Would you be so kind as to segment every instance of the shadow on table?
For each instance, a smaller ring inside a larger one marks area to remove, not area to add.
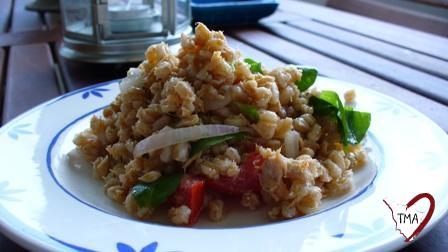
[[[127,72],[130,67],[134,67],[138,66],[139,62],[130,63],[110,64],[103,64],[89,63],[70,60],[65,59],[61,58],[59,64],[62,73],[62,77],[68,92],[71,91],[88,86],[94,84],[107,81],[121,78],[125,77]]]
[[[0,232],[0,251],[7,251],[22,252],[26,252],[29,251],[21,247],[15,243],[10,240],[2,234]]]
[[[425,235],[409,246],[402,249],[400,252],[404,252],[431,251],[444,251],[443,247],[444,248],[448,247],[448,237],[446,231],[448,227],[448,216],[444,216],[446,217],[439,222],[432,230]]]

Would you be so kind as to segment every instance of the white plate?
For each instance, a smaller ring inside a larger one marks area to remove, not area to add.
[[[308,216],[275,223],[261,223],[259,213],[251,214],[234,212],[219,226],[203,219],[196,228],[186,228],[147,223],[133,220],[103,194],[100,182],[91,179],[89,169],[75,169],[69,165],[67,155],[74,147],[72,141],[74,134],[87,127],[90,116],[97,113],[112,101],[118,92],[118,82],[114,81],[100,84],[69,93],[36,107],[0,128],[0,161],[2,174],[0,180],[0,221],[2,232],[23,246],[31,250],[82,251],[270,251],[327,250],[389,250],[405,246],[404,238],[397,232],[389,210],[383,202],[385,197],[406,203],[417,194],[427,192],[434,196],[436,204],[433,216],[423,233],[427,232],[448,210],[448,138],[445,132],[423,115],[406,105],[389,97],[367,89],[343,82],[324,78],[318,78],[317,87],[336,91],[340,94],[354,87],[357,92],[358,110],[372,112],[372,122],[366,142],[371,162],[355,175],[356,189],[343,197],[325,201],[320,211]]]

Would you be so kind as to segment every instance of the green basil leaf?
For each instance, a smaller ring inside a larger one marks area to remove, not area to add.
[[[314,96],[310,96],[309,103],[312,107],[313,105],[314,113],[315,115],[322,116],[327,116],[336,117],[339,111],[339,109],[332,104],[324,100]]]
[[[363,112],[345,109],[345,114],[348,128],[350,133],[348,139],[349,143],[354,145],[360,143],[361,141],[364,137],[370,125],[371,119],[371,114],[367,112]]]
[[[333,106],[339,110],[343,108],[343,105],[337,93],[333,91],[325,90],[323,91],[321,91],[319,95],[319,99],[323,100],[329,103]]]
[[[248,64],[250,67],[251,72],[254,73],[263,73],[261,66],[261,62],[257,62],[250,58],[246,58],[245,60],[244,58],[244,62]]]
[[[259,118],[259,114],[257,108],[254,106],[247,104],[236,102],[235,103],[235,104],[243,115],[252,122],[254,123],[258,122]]]
[[[201,151],[205,150],[215,145],[225,142],[229,140],[238,139],[243,139],[246,137],[246,133],[242,132],[236,132],[238,133],[234,133],[220,136],[205,138],[199,140],[195,142],[191,143],[191,147],[190,156],[191,157],[195,155]]]
[[[337,93],[332,91],[325,90],[320,93],[318,97],[312,96],[309,100],[309,104],[313,107],[315,116],[328,116],[337,119],[339,131],[341,134],[342,141],[345,146],[349,144],[355,145],[361,142],[365,135],[370,125],[371,117],[370,113],[355,111],[351,106],[344,107]]]
[[[340,124],[339,129],[341,133],[343,145],[346,146],[355,142],[355,139],[354,139],[348,124],[347,119],[346,112],[343,107],[342,109],[339,110],[338,116],[339,126]]]
[[[149,183],[139,183],[133,186],[131,190],[132,195],[140,207],[150,207],[154,208],[165,202],[168,197],[175,192],[179,185],[181,180],[182,174],[175,174],[163,176],[153,182]]]
[[[302,74],[301,79],[296,81],[295,83],[300,91],[304,92],[305,91],[314,84],[315,81],[317,77],[318,72],[316,69],[310,68],[301,68],[302,72]]]
[[[321,91],[318,97],[312,96],[311,96],[309,100],[309,104],[313,106],[314,110],[314,114],[321,116],[337,116],[339,112],[343,106],[342,102],[341,102],[337,93],[332,91],[324,90],[325,91]]]

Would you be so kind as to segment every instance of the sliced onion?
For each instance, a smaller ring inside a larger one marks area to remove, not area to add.
[[[286,157],[292,158],[296,158],[299,154],[299,145],[300,135],[297,131],[293,130],[291,130],[285,134],[284,143],[284,153]]]
[[[211,137],[218,136],[239,132],[239,128],[234,126],[216,124],[214,125],[201,125],[174,129],[164,130],[154,134],[140,141],[135,147],[133,153],[135,158],[149,152],[179,143],[197,140],[199,139]]]
[[[127,76],[123,79],[122,80],[120,84],[120,89],[121,93],[123,93],[127,91],[133,87],[142,87],[144,84],[144,73],[142,69],[138,68],[130,68],[127,73]]]
[[[277,84],[275,83],[273,84],[272,84],[270,88],[274,102],[271,103],[274,103],[279,102],[280,96],[279,90]]]

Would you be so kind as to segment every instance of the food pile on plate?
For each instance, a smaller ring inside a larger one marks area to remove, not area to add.
[[[145,60],[136,68],[131,68],[120,84],[120,93],[112,103],[102,111],[102,116],[91,117],[90,128],[77,135],[74,142],[85,158],[92,163],[94,176],[104,181],[104,191],[109,198],[124,205],[128,213],[140,219],[150,220],[156,210],[168,209],[166,215],[176,225],[194,225],[203,214],[213,221],[221,221],[227,214],[226,202],[238,200],[243,207],[253,210],[265,205],[270,206],[266,216],[273,220],[289,219],[316,211],[325,197],[347,193],[352,187],[353,172],[362,167],[367,160],[361,144],[370,124],[370,113],[357,111],[342,103],[337,93],[329,90],[318,90],[312,87],[317,75],[317,70],[289,65],[269,70],[255,60],[241,57],[240,52],[229,47],[222,32],[209,30],[205,25],[197,23],[194,36],[182,35],[181,50],[173,54],[165,43],[150,46],[145,53]],[[355,93],[351,91],[345,95],[345,104],[353,102]]]

